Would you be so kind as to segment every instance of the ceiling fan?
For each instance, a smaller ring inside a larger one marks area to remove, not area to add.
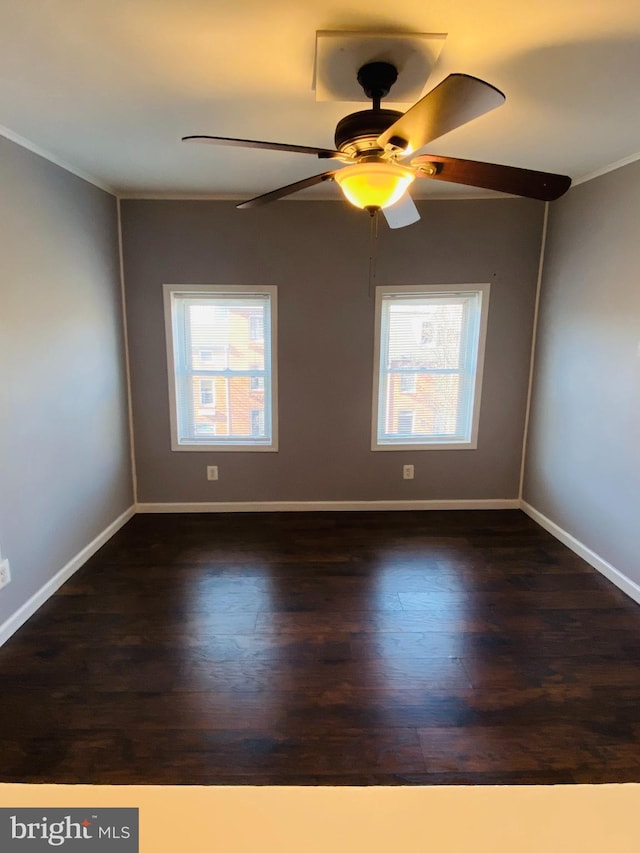
[[[372,214],[381,209],[392,229],[408,225],[420,219],[416,206],[406,190],[415,178],[425,178],[461,184],[547,201],[560,197],[571,186],[571,179],[565,176],[513,167],[428,154],[410,156],[436,138],[502,105],[505,100],[504,94],[490,84],[467,74],[451,74],[404,113],[381,108],[381,101],[389,92],[397,77],[397,67],[387,62],[369,62],[359,69],[357,78],[367,97],[372,100],[372,108],[347,115],[338,122],[335,133],[335,150],[280,143],[202,135],[185,136],[182,141],[302,153],[340,162],[343,166],[296,182],[240,203],[237,208],[249,208],[270,202],[323,182],[336,180],[348,201]]]

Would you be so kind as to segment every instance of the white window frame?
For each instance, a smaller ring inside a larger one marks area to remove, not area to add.
[[[163,286],[170,411],[170,425],[171,447],[172,451],[219,452],[274,452],[278,450],[277,363],[277,288],[273,286],[256,287],[237,285],[200,285],[167,284]],[[268,296],[270,301],[270,334],[265,337],[265,369],[270,370],[271,384],[270,401],[265,389],[265,422],[271,419],[271,439],[257,439],[252,435],[225,441],[223,436],[212,435],[201,441],[180,441],[178,435],[176,364],[174,345],[174,324],[176,319],[173,310],[173,294],[192,295],[213,294],[220,297],[248,296]]]
[[[474,284],[419,285],[403,286],[380,286],[376,288],[374,354],[372,406],[372,432],[371,449],[375,451],[418,450],[468,450],[477,448],[481,397],[489,303],[490,283]],[[382,341],[382,308],[385,297],[393,296],[400,297],[404,295],[414,298],[422,294],[426,296],[465,294],[480,294],[480,314],[477,332],[478,336],[477,356],[475,360],[475,380],[473,390],[471,425],[469,440],[459,440],[445,441],[420,437],[412,441],[379,441],[378,418],[384,410],[381,398],[383,388],[380,381],[381,373]]]

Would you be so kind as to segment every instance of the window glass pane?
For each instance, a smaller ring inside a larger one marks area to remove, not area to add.
[[[460,301],[446,304],[438,304],[418,303],[412,300],[405,303],[393,304],[389,305],[388,360],[388,369],[400,367],[456,368],[460,368],[462,358],[461,345],[464,314],[464,305]]]
[[[260,329],[264,329],[264,315],[266,306],[262,304],[240,303],[233,304],[226,300],[220,300],[215,303],[189,304],[186,320],[191,343],[190,355],[193,368],[242,370],[253,366],[264,370],[264,332],[257,339],[251,337],[252,323],[260,323]]]
[[[387,390],[386,423],[385,434],[389,437],[398,437],[409,434],[425,436],[454,436],[458,429],[458,417],[461,410],[460,399],[461,382],[459,374],[421,374],[417,380],[415,394],[412,401],[413,409],[409,410],[402,408],[405,398],[401,390],[401,374],[389,374]]]
[[[218,377],[214,380],[203,380],[199,377],[191,377],[191,393],[194,431],[196,436],[213,433],[220,438],[247,437],[266,437],[265,420],[264,392],[257,393],[251,390],[251,378],[246,376],[233,376],[231,377]],[[257,417],[256,412],[260,413],[260,425],[257,430],[253,425]],[[212,401],[205,403],[205,398]],[[189,432],[187,427],[184,432]]]

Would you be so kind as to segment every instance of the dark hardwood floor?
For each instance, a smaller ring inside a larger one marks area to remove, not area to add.
[[[0,780],[7,782],[312,785],[566,783],[640,781],[640,608],[520,512],[459,512],[311,513],[137,516],[93,557],[0,651]]]

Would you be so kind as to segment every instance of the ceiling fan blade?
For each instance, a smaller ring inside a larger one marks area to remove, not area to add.
[[[432,174],[423,173],[423,176],[438,180],[473,186],[545,201],[555,200],[565,193],[571,185],[571,179],[567,176],[513,167],[427,154],[412,159],[411,165],[418,168],[434,164],[436,171]]]
[[[181,141],[205,143],[223,146],[253,148],[310,154],[315,155],[322,159],[337,158],[345,159],[345,155],[338,151],[320,148],[254,140],[239,139],[204,135],[184,136]]]
[[[419,149],[429,142],[503,104],[505,100],[504,94],[489,84],[477,78],[463,74],[451,74],[413,106],[379,137],[377,143],[388,150],[410,153]]]
[[[237,208],[242,209],[258,206],[271,202],[320,183],[334,179],[335,171],[315,175],[289,185],[284,186],[272,191],[236,205]]]
[[[396,229],[404,227],[414,223],[420,220],[420,215],[412,198],[407,191],[400,200],[388,207],[382,209],[382,212],[390,228]]]

